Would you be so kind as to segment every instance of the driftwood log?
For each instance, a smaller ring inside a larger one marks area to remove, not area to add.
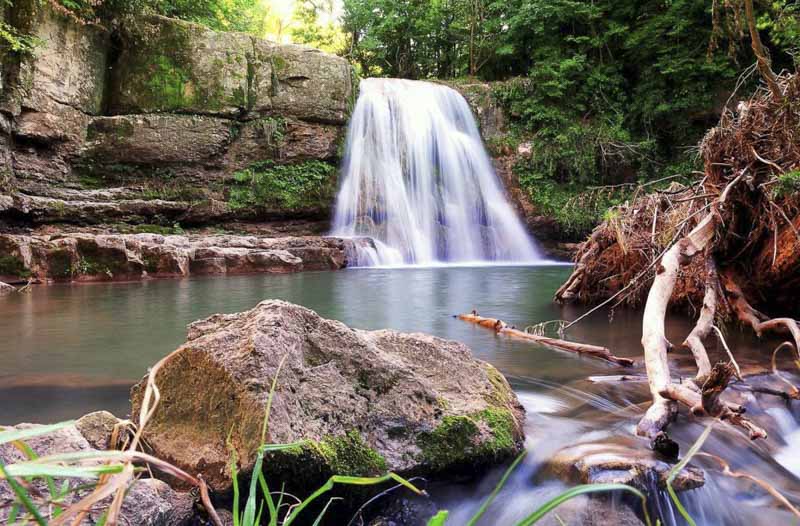
[[[541,345],[558,350],[586,355],[601,359],[625,367],[630,367],[634,365],[634,360],[613,355],[610,350],[604,347],[552,338],[523,331],[510,327],[500,319],[485,317],[473,314],[463,314],[456,316],[461,320],[473,323],[509,337],[536,342]]]

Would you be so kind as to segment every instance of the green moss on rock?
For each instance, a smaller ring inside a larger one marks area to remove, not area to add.
[[[359,476],[374,476],[383,474],[388,470],[386,460],[377,451],[368,446],[358,431],[352,430],[346,434],[338,436],[328,436],[319,441],[307,440],[294,447],[267,455],[264,472],[274,475],[274,478],[285,478],[289,473],[294,483],[301,482],[312,486],[318,485],[332,475]]]
[[[248,64],[247,56],[251,47],[251,37],[237,33],[216,33],[200,25],[152,15],[129,22],[125,29],[123,41],[125,45],[114,74],[111,106],[113,113],[173,111],[192,111],[202,113],[234,114],[249,107]]]
[[[47,257],[48,271],[51,277],[57,279],[66,279],[72,277],[74,271],[72,263],[72,256],[69,250],[65,249],[59,249],[48,252]]]
[[[489,463],[501,460],[511,454],[516,450],[514,417],[508,409],[491,408],[466,416],[447,416],[443,418],[441,424],[432,431],[420,434],[416,442],[422,453],[422,461],[435,471],[456,468],[460,466]]]
[[[31,272],[26,267],[23,260],[19,257],[15,255],[5,255],[0,257],[0,275],[15,276],[22,278],[27,278],[31,276]]]
[[[308,161],[296,164],[277,165],[270,161],[253,163],[248,169],[234,173],[234,184],[229,190],[228,201],[232,210],[246,209],[297,210],[316,208],[326,208],[332,202],[336,185],[336,169],[333,165],[320,161]]]
[[[316,445],[319,450],[334,473],[339,475],[362,476],[372,476],[384,473],[387,469],[386,461],[383,456],[366,444],[361,436],[357,431],[352,430],[345,435],[336,437],[326,437]]]

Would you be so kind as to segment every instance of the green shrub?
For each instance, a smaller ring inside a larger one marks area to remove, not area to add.
[[[800,170],[794,170],[778,176],[774,191],[775,197],[784,197],[800,191]]]
[[[335,191],[335,181],[336,167],[327,163],[315,160],[297,164],[279,165],[271,161],[255,163],[246,169],[235,173],[233,177],[233,185],[229,189],[229,203],[232,209],[258,208],[292,210],[329,206]]]

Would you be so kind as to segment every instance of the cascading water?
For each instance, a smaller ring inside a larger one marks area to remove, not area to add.
[[[540,253],[507,201],[483,145],[469,106],[459,93],[448,87],[427,82],[393,79],[366,79],[361,82],[359,97],[349,126],[341,186],[336,205],[333,235],[344,237],[369,237],[374,242],[358,244],[357,265],[362,266],[416,264],[491,262],[535,262],[542,259]]]

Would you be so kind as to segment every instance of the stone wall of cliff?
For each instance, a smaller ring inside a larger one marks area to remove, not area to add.
[[[34,0],[19,0],[3,14],[9,22],[40,41],[30,56],[4,55],[0,75],[0,226],[10,229],[48,225],[195,225],[242,219],[328,218],[336,186],[336,168],[345,125],[355,92],[353,70],[344,59],[301,46],[280,45],[243,34],[214,32],[202,26],[157,16],[122,21],[114,31],[77,22]]]

